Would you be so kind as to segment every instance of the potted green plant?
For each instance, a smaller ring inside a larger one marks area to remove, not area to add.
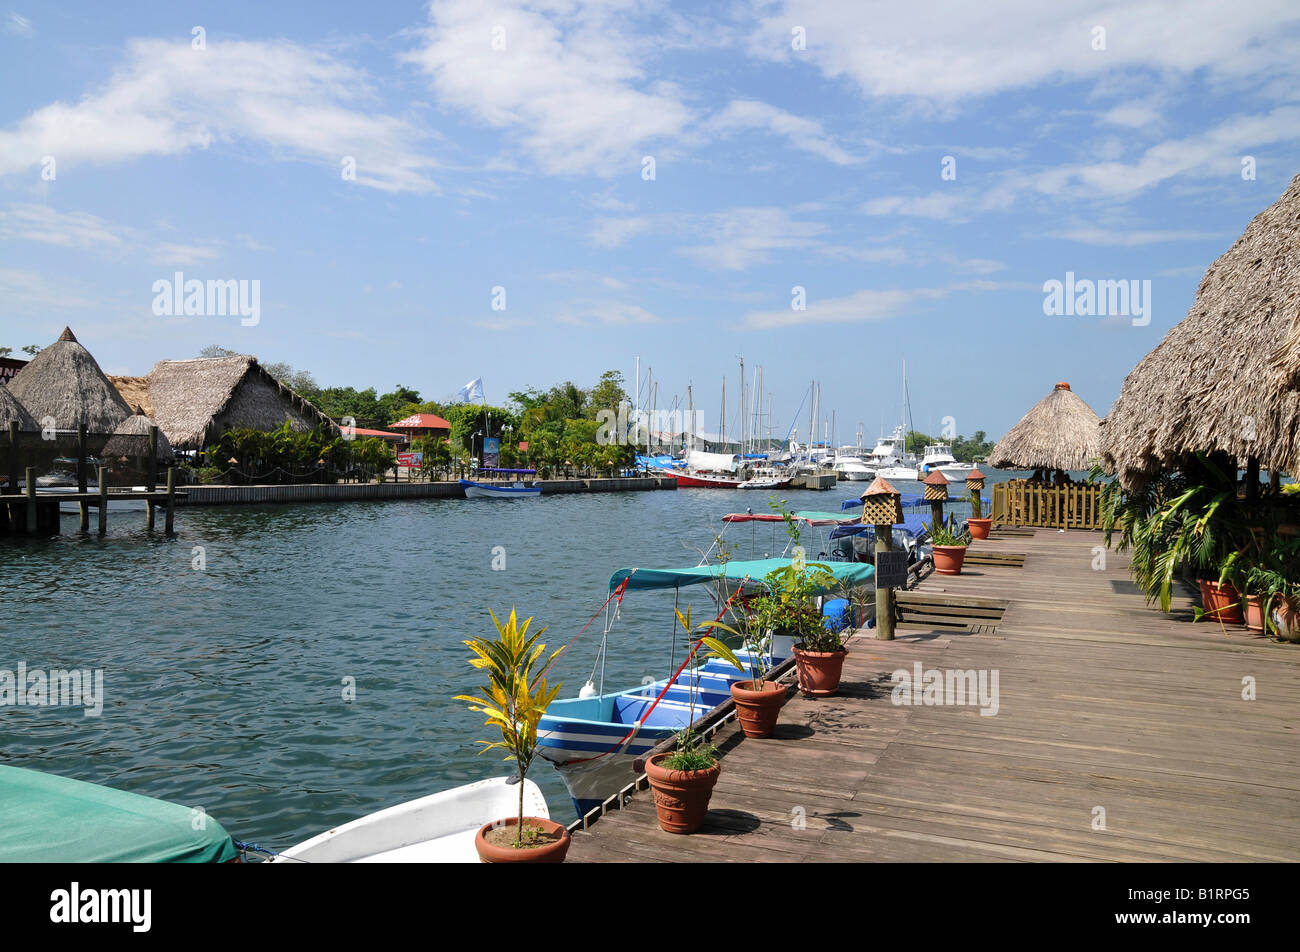
[[[647,777],[652,789],[659,823],[664,831],[676,834],[689,834],[698,829],[704,821],[713,790],[721,771],[715,747],[705,742],[694,730],[696,690],[691,691],[687,726],[675,736],[676,746],[672,751],[651,756],[646,763]],[[734,629],[717,621],[692,627],[689,606],[684,617],[680,611],[676,612],[677,621],[691,639],[698,639],[697,658],[702,661],[712,658],[722,658],[743,672],[744,668],[730,648],[716,638],[704,636],[702,632],[717,629],[738,635]]]
[[[839,632],[827,626],[826,619],[815,601],[816,594],[834,588],[835,578],[828,566],[820,563],[803,563],[796,561],[771,573],[766,578],[769,594],[756,599],[753,607],[755,623],[761,630],[789,640],[795,660],[798,683],[802,693],[815,696],[828,696],[837,690],[847,652]]]
[[[936,526],[926,525],[932,547],[932,556],[936,573],[942,575],[960,575],[970,537],[965,532],[958,532],[950,520]]]
[[[468,702],[470,710],[486,715],[485,725],[499,730],[501,740],[479,741],[485,751],[496,749],[505,750],[507,760],[514,760],[518,768],[519,804],[517,816],[487,823],[476,833],[475,846],[482,862],[562,863],[572,840],[564,826],[548,819],[524,816],[524,780],[535,754],[537,726],[546,709],[560,691],[559,683],[550,689],[545,679],[546,668],[562,648],[553,653],[534,675],[547,646],[537,643],[545,628],[529,637],[530,617],[520,624],[513,607],[507,622],[503,624],[492,614],[497,631],[496,639],[475,638],[462,642],[476,654],[468,663],[487,674],[487,682],[479,688],[483,695],[457,695],[454,699]]]

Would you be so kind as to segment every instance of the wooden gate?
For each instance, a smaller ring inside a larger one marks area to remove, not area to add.
[[[1036,484],[1023,480],[1013,480],[992,485],[992,517],[995,525],[1062,528],[1101,529],[1101,484],[1070,484],[1063,486]]]

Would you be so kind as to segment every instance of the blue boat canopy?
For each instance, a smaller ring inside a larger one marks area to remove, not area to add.
[[[228,833],[210,816],[200,824],[194,823],[195,811],[189,807],[86,782],[27,769],[0,765],[0,862],[110,863],[115,862],[228,862],[239,855]]]
[[[621,568],[610,577],[609,590],[613,591],[627,578],[629,590],[656,590],[680,588],[684,586],[709,583],[723,578],[739,582],[747,578],[754,583],[762,584],[764,578],[773,571],[789,566],[793,560],[784,558],[771,558],[757,560],[731,561],[727,563],[676,569]],[[874,566],[865,563],[825,562],[838,583],[851,587],[869,584],[874,576]],[[826,588],[821,594],[832,591]]]

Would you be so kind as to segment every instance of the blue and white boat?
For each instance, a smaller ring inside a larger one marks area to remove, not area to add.
[[[466,498],[503,498],[514,499],[540,496],[542,490],[540,486],[531,486],[523,485],[497,486],[475,482],[470,480],[460,479],[459,484],[464,490]]]
[[[668,679],[609,693],[597,687],[589,681],[579,697],[552,702],[538,727],[537,752],[557,768],[581,817],[634,780],[633,761],[690,724],[730,697],[730,684],[753,677],[721,659],[710,659],[701,665],[681,671],[670,684]],[[686,586],[707,585],[714,599],[728,600],[739,588],[741,597],[766,590],[764,579],[770,572],[791,565],[791,558],[771,558],[676,569],[623,568],[612,574],[608,585],[611,593],[634,590],[679,590]],[[854,587],[872,583],[873,565],[842,562],[828,564],[838,584]],[[773,667],[791,654],[789,639],[774,638],[767,660]],[[747,667],[753,658],[743,649],[736,654]],[[607,622],[600,655],[602,662],[611,624]]]

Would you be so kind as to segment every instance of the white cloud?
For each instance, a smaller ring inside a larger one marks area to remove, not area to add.
[[[743,319],[744,326],[753,329],[769,329],[820,323],[857,323],[883,321],[914,313],[918,304],[942,299],[958,292],[997,290],[1000,285],[987,281],[973,281],[961,284],[938,288],[887,289],[864,289],[843,297],[822,299],[810,294],[805,311],[796,311],[791,308],[749,312]]]
[[[449,0],[430,4],[430,26],[422,32],[423,45],[403,58],[424,71],[441,104],[461,109],[490,126],[511,131],[520,146],[546,173],[615,175],[639,170],[640,155],[652,143],[680,135],[692,116],[673,84],[650,81],[641,61],[651,53],[650,45],[633,40],[629,22],[639,13],[636,3],[575,0],[519,0],[486,6],[472,0]],[[493,49],[494,36],[504,43],[504,49]]]
[[[830,78],[851,80],[867,97],[902,97],[944,106],[967,99],[1064,80],[1112,81],[1116,73],[1187,77],[1202,70],[1209,81],[1229,83],[1248,77],[1296,76],[1300,65],[1300,42],[1293,28],[1300,20],[1300,8],[1291,0],[1263,0],[1245,5],[1208,0],[1004,0],[995,7],[958,0],[936,3],[830,4],[814,0],[787,0],[778,4],[754,3],[761,23],[749,39],[749,50],[758,57],[811,66]],[[807,50],[796,51],[791,48],[791,24],[806,28]],[[1093,50],[1093,27],[1105,27],[1105,50]]]
[[[69,289],[67,279],[62,279],[53,284],[40,274],[28,271],[0,268],[0,300],[4,301],[6,310],[13,313],[26,314],[43,317],[51,310],[59,311],[71,308],[96,308],[100,303],[89,296]]]
[[[760,129],[785,138],[792,147],[818,155],[838,165],[851,165],[863,160],[848,153],[829,136],[820,122],[793,114],[766,103],[752,100],[733,100],[721,111],[708,119],[703,125],[704,131],[727,136],[741,130]]]
[[[88,213],[58,211],[46,205],[32,204],[15,204],[0,213],[0,239],[34,241],[64,247],[72,247],[96,250],[115,250],[123,246],[124,240],[131,233],[125,229],[117,229],[99,217]]]
[[[104,85],[72,104],[54,101],[0,131],[0,175],[25,171],[50,154],[62,165],[122,162],[149,155],[175,155],[218,142],[252,142],[278,156],[324,164],[339,178],[343,156],[356,158],[356,183],[390,191],[430,191],[435,187],[426,174],[435,163],[419,151],[420,132],[405,120],[365,110],[373,95],[365,74],[326,55],[286,42],[217,41],[210,37],[206,50],[194,50],[188,44],[141,38],[127,43],[125,62]]]
[[[589,239],[592,244],[605,248],[617,248],[635,236],[648,232],[654,227],[655,220],[649,216],[634,216],[636,217],[618,218],[602,217],[595,220]]]
[[[1085,227],[1067,231],[1058,236],[1063,239],[1092,245],[1131,247],[1170,242],[1215,239],[1221,239],[1225,236],[1215,232],[1188,230],[1127,230],[1116,227],[1105,228],[1097,227]]]
[[[30,36],[35,32],[30,20],[15,12],[10,11],[5,18],[5,26],[6,32],[16,35],[25,36]]]
[[[217,249],[209,246],[169,243],[162,243],[154,250],[152,261],[157,264],[172,266],[188,266],[215,259],[218,255]]]
[[[577,302],[562,310],[554,319],[559,323],[578,326],[588,326],[594,323],[609,325],[629,325],[658,323],[660,319],[648,310],[638,305],[623,301],[611,300],[586,300]]]
[[[967,194],[956,191],[941,191],[919,196],[885,196],[867,201],[862,206],[863,212],[871,216],[892,215],[911,216],[943,221],[956,222],[968,220],[971,213],[971,198]]]
[[[733,208],[707,216],[701,229],[712,239],[708,244],[677,248],[678,252],[707,267],[720,270],[743,270],[770,260],[770,251],[815,246],[814,237],[827,230],[821,223],[795,220],[785,209],[769,207]]]

